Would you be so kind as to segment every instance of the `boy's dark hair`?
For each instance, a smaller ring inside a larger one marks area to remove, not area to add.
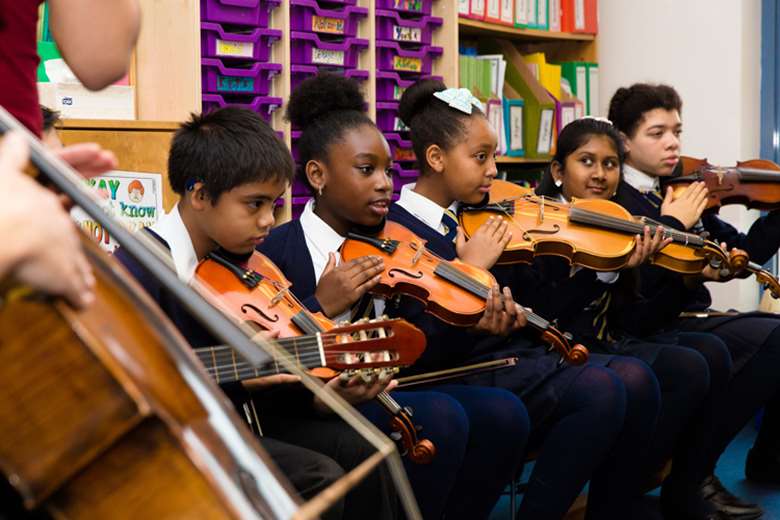
[[[607,136],[613,143],[617,153],[621,175],[625,156],[624,142],[616,127],[606,121],[586,117],[572,122],[565,126],[558,137],[556,149],[552,162],[557,162],[564,168],[567,157],[573,153],[587,142],[592,136]],[[536,194],[554,197],[561,193],[560,187],[555,186],[550,167],[544,171],[539,185],[536,190]]]
[[[61,121],[61,116],[60,112],[51,109],[43,105],[40,105],[42,115],[43,123],[43,131],[47,132],[50,130]]]
[[[225,107],[200,115],[192,114],[190,120],[182,124],[172,140],[168,162],[168,174],[171,187],[180,196],[195,182],[202,182],[206,193],[215,203],[222,193],[251,182],[285,181],[290,182],[293,174],[293,163],[288,148],[275,132],[258,114],[247,109],[235,107]]]
[[[637,83],[627,88],[622,87],[617,90],[610,101],[608,117],[618,129],[631,139],[634,135],[642,121],[646,112],[659,108],[667,110],[677,110],[680,114],[682,110],[682,101],[679,95],[673,87],[661,84],[655,85],[643,83]]]
[[[300,165],[299,176],[302,182],[314,192],[308,180],[305,169],[308,161],[317,160],[327,163],[328,151],[331,144],[340,140],[346,131],[366,125],[376,128],[375,124],[366,114],[366,103],[357,81],[329,72],[321,72],[317,76],[304,80],[291,94],[286,111],[286,119],[303,131],[297,143]]]
[[[465,138],[465,122],[474,115],[484,115],[478,108],[472,106],[472,114],[470,115],[448,106],[446,103],[434,97],[434,93],[446,90],[446,85],[438,80],[426,79],[417,82],[408,88],[401,97],[399,108],[399,115],[402,121],[410,128],[413,148],[422,175],[430,171],[426,158],[426,150],[432,145],[437,145],[445,151],[453,147]]]

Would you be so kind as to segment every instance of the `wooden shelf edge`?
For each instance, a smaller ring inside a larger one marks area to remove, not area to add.
[[[126,120],[77,119],[64,119],[57,128],[70,130],[79,129],[95,129],[118,130],[136,130],[159,131],[175,131],[180,127],[180,122],[166,121]]]
[[[546,159],[533,158],[519,157],[501,156],[497,156],[496,159],[496,164],[546,164],[551,161]]]
[[[532,29],[523,29],[466,18],[459,18],[458,24],[461,31],[465,34],[489,34],[506,37],[511,39],[526,40],[560,40],[583,41],[594,41],[597,36],[590,34],[555,32]]]

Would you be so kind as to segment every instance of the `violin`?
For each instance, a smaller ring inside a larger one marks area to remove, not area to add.
[[[726,167],[712,165],[707,160],[681,156],[682,176],[661,179],[664,186],[673,186],[676,196],[694,182],[704,182],[708,190],[707,210],[716,210],[723,205],[738,204],[754,209],[769,210],[780,208],[780,165],[768,160],[759,159],[737,162],[736,166]]]
[[[257,330],[279,333],[278,344],[293,354],[298,363],[311,370],[312,375],[328,380],[339,375],[335,370],[342,371],[340,376],[347,379],[359,374],[366,380],[414,363],[424,350],[426,338],[421,331],[404,320],[365,321],[340,327],[320,313],[312,314],[289,290],[291,285],[277,266],[261,253],[254,251],[243,267],[219,252],[212,252],[200,262],[195,271],[196,279],[216,295],[229,315]],[[418,439],[417,435],[420,430],[412,421],[412,410],[400,406],[387,392],[381,392],[376,398],[391,415],[391,426],[411,461],[422,464],[430,463],[435,455],[435,447],[429,439]],[[218,382],[239,381],[277,372],[276,366],[260,371],[237,359],[231,347],[208,347],[196,350],[198,356]]]
[[[488,203],[483,206],[463,206],[460,213],[460,222],[468,238],[492,215],[499,215],[509,222],[512,237],[498,263],[531,263],[536,256],[549,255],[564,257],[572,264],[599,271],[612,271],[624,268],[635,247],[635,236],[643,233],[646,225],[653,233],[660,224],[648,218],[635,218],[625,208],[609,200],[597,199],[575,199],[567,203],[536,195],[530,190],[505,181],[494,181]],[[708,265],[724,270],[724,275],[740,271],[747,263],[747,257],[742,251],[730,255],[714,242],[706,240],[695,234],[664,228],[665,238],[671,238],[673,242],[657,252],[651,260],[656,265],[685,274],[697,274]]]
[[[572,264],[596,270],[617,270],[624,267],[635,245],[635,235],[643,233],[646,225],[653,234],[660,223],[646,217],[634,217],[620,205],[610,201],[598,199],[577,199],[569,203],[558,202],[536,195],[530,190],[499,179],[493,183],[497,193],[491,188],[490,198],[486,206],[461,208],[460,221],[468,238],[494,213],[508,220],[511,229],[517,228],[498,263],[532,262],[535,255],[552,255],[565,257]],[[683,274],[699,274],[707,265],[717,269],[723,278],[755,276],[758,282],[770,291],[774,298],[780,297],[780,284],[776,277],[749,259],[747,254],[740,250],[725,251],[719,244],[692,233],[684,232],[664,227],[664,237],[673,241],[656,253],[649,261],[655,265]]]
[[[495,286],[495,279],[489,271],[468,264],[456,259],[449,261],[442,259],[427,249],[424,241],[400,224],[388,221],[381,232],[373,237],[353,232],[349,232],[341,250],[342,259],[347,261],[368,255],[376,255],[383,258],[385,268],[380,277],[380,281],[371,292],[389,299],[400,293],[414,298],[426,305],[426,310],[447,323],[458,326],[470,326],[476,324],[485,310],[491,287]],[[573,337],[569,334],[560,332],[551,323],[535,313],[526,310],[526,317],[529,325],[541,332],[542,339],[560,353],[561,359],[573,364],[581,364],[587,360],[588,352],[584,345],[571,345]]]

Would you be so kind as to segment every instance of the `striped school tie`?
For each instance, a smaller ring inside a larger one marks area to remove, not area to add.
[[[656,208],[660,208],[663,202],[663,197],[660,191],[657,189],[655,190],[651,190],[642,192],[645,198]]]
[[[451,210],[445,209],[442,215],[441,223],[444,228],[444,235],[446,239],[450,241],[454,241],[456,237],[457,233],[457,228],[458,224],[456,216]]]
[[[611,340],[608,329],[608,320],[607,316],[612,298],[611,291],[607,290],[602,295],[602,296],[591,304],[596,310],[596,314],[592,322],[593,327],[596,333],[596,339],[610,341]]]

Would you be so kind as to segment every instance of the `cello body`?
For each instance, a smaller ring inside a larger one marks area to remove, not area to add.
[[[223,394],[202,371],[185,341],[137,283],[112,259],[86,238],[82,239],[96,278],[96,301],[87,309],[78,312],[63,302],[15,288],[5,292],[0,307],[0,376],[5,384],[0,395],[0,468],[29,508],[39,508],[58,518],[277,518],[292,516],[297,508],[290,485],[282,482],[257,441],[243,425]]]

